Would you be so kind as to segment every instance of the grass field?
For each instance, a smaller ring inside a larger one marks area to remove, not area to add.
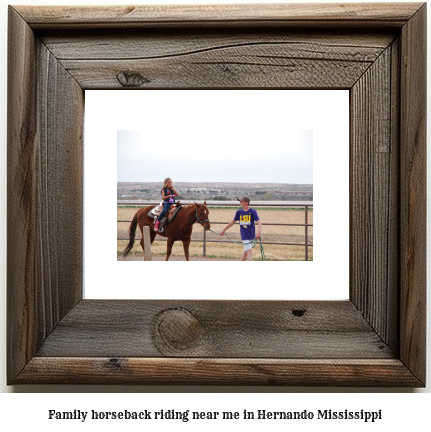
[[[305,209],[270,209],[256,208],[262,223],[262,242],[305,244],[305,226],[280,226],[264,225],[273,223],[300,224],[305,223]],[[305,247],[275,244],[263,244],[264,253],[267,260],[305,260]],[[243,253],[243,246],[229,241],[225,243],[206,243],[206,257],[232,259],[239,259]],[[236,208],[213,208],[209,207],[209,217],[211,224],[211,229],[218,234],[228,222],[232,220],[235,214]],[[117,220],[131,220],[138,209],[130,207],[117,207]],[[190,247],[190,258],[203,256],[203,243],[192,241]],[[166,254],[166,242],[156,240],[152,246],[152,254],[161,255]],[[117,222],[117,238],[128,238],[129,223]],[[239,225],[235,224],[226,232],[233,241],[240,241]],[[203,229],[197,222],[193,228],[192,240],[203,240]],[[173,247],[172,256],[184,256],[182,242],[176,242]],[[260,247],[258,243],[253,250],[253,260],[261,259]],[[207,240],[217,239],[230,240],[226,237],[222,237],[211,232],[207,232]],[[117,240],[117,253],[121,253],[126,246],[127,241]],[[131,253],[143,255],[138,239]],[[308,227],[308,240],[312,245],[313,237],[313,227]],[[313,211],[309,208],[308,215],[308,223],[313,225]],[[313,260],[313,247],[308,247],[309,260]],[[139,233],[135,238],[141,238]]]

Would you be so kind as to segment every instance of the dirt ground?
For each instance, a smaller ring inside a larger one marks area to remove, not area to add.
[[[305,244],[305,226],[283,226],[270,224],[303,224],[305,220],[305,209],[280,209],[273,210],[257,208],[258,213],[262,223],[262,242]],[[203,243],[198,241],[190,243],[190,260],[238,260],[244,251],[242,245],[231,242],[221,243],[207,243],[206,250],[207,258],[202,257]],[[305,246],[263,244],[265,257],[270,260],[305,260]],[[232,220],[235,214],[236,208],[228,209],[213,209],[209,208],[209,218],[211,222],[211,229],[216,232],[207,232],[207,240],[230,240],[226,237],[222,237],[217,234]],[[123,220],[129,222],[117,222],[117,239],[127,239],[130,222],[138,209],[134,208],[119,207],[117,211],[117,220]],[[166,252],[166,243],[162,241],[155,241],[152,246],[153,260],[165,260],[162,254]],[[175,242],[170,260],[185,260],[181,242]],[[135,245],[128,259],[133,260],[134,255],[138,255],[137,260],[144,258],[139,242],[141,233],[137,232]],[[233,241],[240,241],[239,225],[235,224],[226,232]],[[192,240],[203,240],[203,229],[198,223],[193,226]],[[121,253],[128,241],[122,240],[117,240],[117,252]],[[313,237],[313,227],[308,227],[308,241],[312,245]],[[253,251],[253,255],[256,259],[261,256],[258,244]],[[311,208],[308,213],[308,223],[313,224],[313,212]],[[309,247],[309,258],[311,261],[313,248]],[[122,256],[118,254],[118,259],[123,260]]]
[[[189,261],[204,261],[208,262],[215,261],[236,261],[236,259],[220,258],[214,258],[199,256],[201,257],[192,256]],[[125,258],[121,255],[117,255],[117,261],[143,261],[143,254],[135,254],[133,255],[129,255]],[[182,256],[171,256],[168,261],[186,261],[184,255]],[[152,255],[152,261],[164,261],[166,256],[159,255]]]

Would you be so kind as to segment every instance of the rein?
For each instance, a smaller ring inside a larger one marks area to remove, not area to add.
[[[236,241],[230,238],[228,234],[225,233],[224,235],[229,238],[230,241],[236,244],[246,245],[248,244],[252,244],[252,248],[254,248],[256,245],[259,239],[260,249],[262,260],[266,261],[266,257],[264,251],[261,238],[248,241],[249,242],[242,242]],[[210,229],[208,230],[218,235],[220,235],[220,233],[218,233]]]

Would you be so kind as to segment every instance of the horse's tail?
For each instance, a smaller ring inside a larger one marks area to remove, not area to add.
[[[123,257],[126,257],[130,252],[134,245],[136,229],[138,221],[137,215],[136,213],[130,225],[129,230],[129,242],[127,246],[123,252]]]

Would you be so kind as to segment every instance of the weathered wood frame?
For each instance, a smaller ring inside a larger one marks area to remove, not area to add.
[[[60,7],[9,7],[8,91],[8,191],[7,230],[8,383],[143,383],[371,386],[425,386],[426,267],[425,263],[426,213],[426,137],[425,62],[426,4],[313,4],[230,6],[72,8]],[[84,89],[111,89],[134,88],[350,88],[351,126],[350,151],[350,300],[334,302],[262,301],[94,301],[82,299],[83,263],[83,173],[82,168]]]

